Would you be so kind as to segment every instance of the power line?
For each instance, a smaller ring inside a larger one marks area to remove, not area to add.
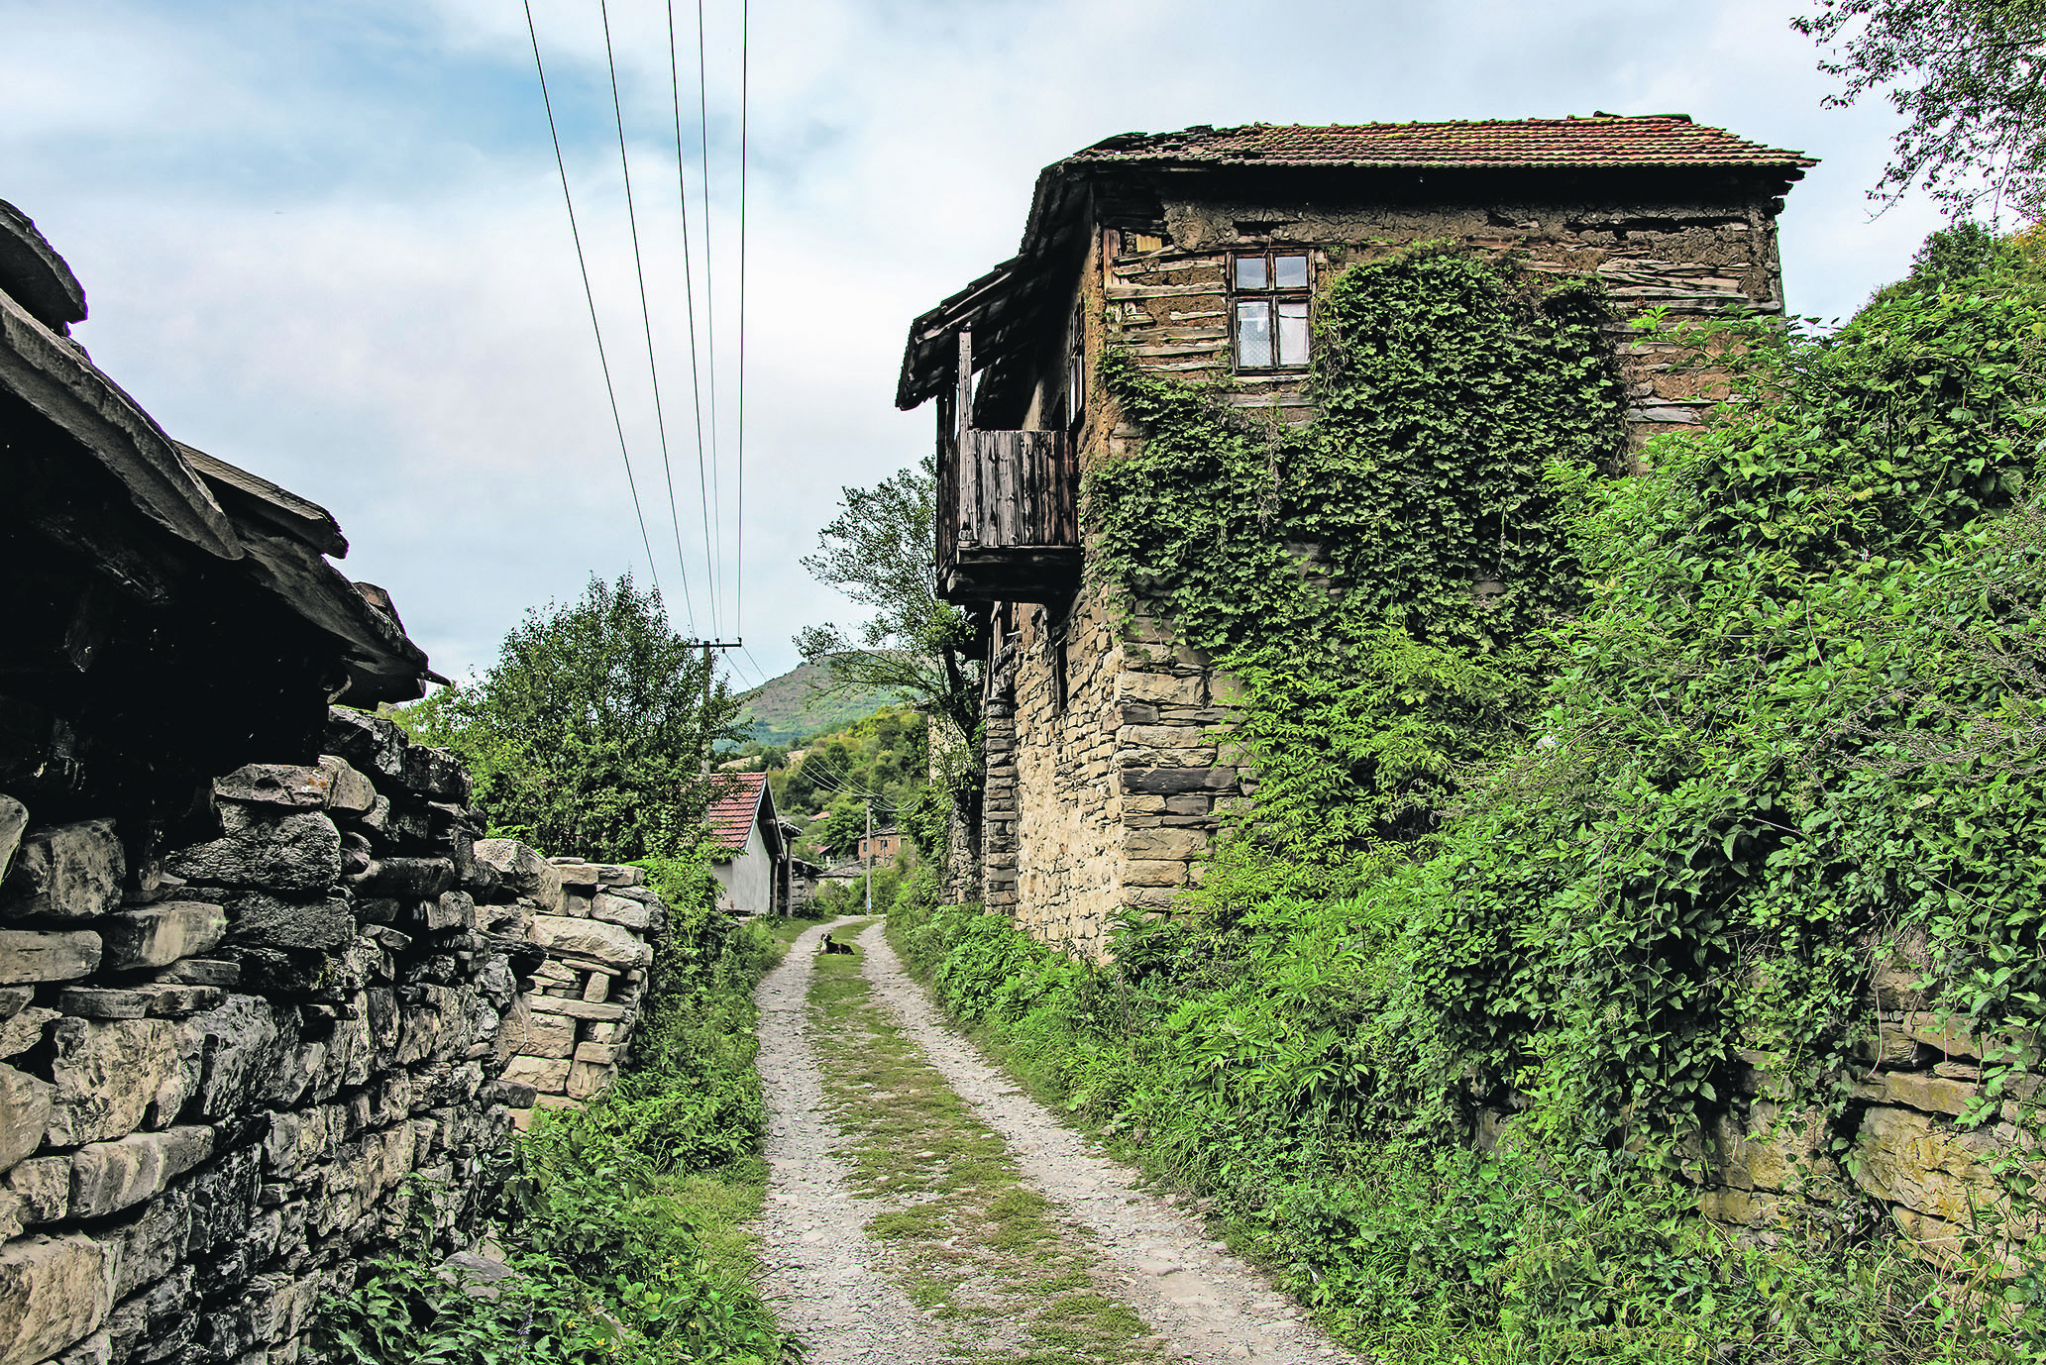
[[[692,389],[699,475],[699,494],[707,584],[715,592],[705,454],[703,396],[689,229],[689,208],[686,181],[686,159],[683,147],[679,95],[679,69],[676,46],[673,0],[666,0],[666,9],[671,67],[671,93],[678,177],[678,200],[681,210],[685,297],[690,347]]]
[[[734,635],[743,637],[744,505],[746,424],[745,419],[746,349],[747,223],[748,131],[750,84],[749,44],[750,34],[749,0],[741,0],[741,108],[739,230],[737,437],[737,492],[735,568]]]
[[[600,19],[606,48],[607,68],[611,87],[630,230],[649,366],[650,379],[678,562],[690,626],[694,634],[693,601],[688,587],[686,563],[681,544],[664,410],[661,397],[640,242],[630,176],[629,163],[608,13],[608,0],[600,0]]]
[[[714,630],[721,599],[722,524],[718,493],[718,441],[716,361],[716,321],[714,283],[714,240],[710,190],[710,163],[708,142],[706,37],[703,0],[697,0],[699,40],[699,120],[702,162],[700,188],[702,196],[706,290],[706,346],[710,401],[710,498],[717,539],[716,568],[712,581]]]
[[[636,486],[614,386],[603,341],[585,256],[576,220],[562,151],[545,76],[530,0],[522,0],[552,142],[579,268],[610,406],[636,518],[647,554],[649,570],[655,589],[659,590],[658,575]]]

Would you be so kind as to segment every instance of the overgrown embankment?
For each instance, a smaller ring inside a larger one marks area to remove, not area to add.
[[[958,1015],[981,1026],[1024,1076],[1194,1191],[1340,1328],[1391,1360],[2035,1360],[2043,1354],[2026,1136],[2046,971],[2036,929],[2046,900],[2046,665],[2039,618],[2046,519],[2034,501],[2046,299],[2034,248],[1964,232],[1935,241],[1914,272],[1832,337],[1798,340],[1770,327],[1721,328],[1702,340],[1742,395],[1706,432],[1656,442],[1646,475],[1606,479],[1615,431],[1597,298],[1579,285],[1547,291],[1470,259],[1426,251],[1352,270],[1323,299],[1322,422],[1299,433],[1240,425],[1206,394],[1123,373],[1112,382],[1152,435],[1141,453],[1096,475],[1090,503],[1121,585],[1167,607],[1191,640],[1247,682],[1246,740],[1260,768],[1259,811],[1220,853],[1190,916],[1126,929],[1106,970],[1061,959],[992,918],[906,899],[890,927]],[[1916,1155],[1874,1147],[1871,1125],[1899,1077],[1975,1088],[1962,1112],[1920,1114]],[[1700,1188],[1726,1182],[1734,1148],[1788,1169],[1766,1195],[1741,1187],[1753,1224],[1740,1232],[1698,1218]],[[1883,1191],[1880,1163],[1926,1157],[1959,1196],[1937,1217]]]
[[[753,1288],[754,1250],[742,1227],[760,1211],[767,1171],[758,1154],[764,1126],[751,989],[785,949],[759,921],[736,926],[715,910],[714,886],[697,857],[649,863],[652,883],[676,910],[660,940],[633,1058],[614,1086],[585,1111],[544,1111],[506,1156],[497,1182],[491,1241],[510,1273],[487,1283],[419,1254],[388,1259],[363,1276],[352,1294],[326,1305],[321,1342],[329,1360],[366,1365],[415,1360],[557,1362],[566,1365],[622,1360],[653,1365],[711,1362],[769,1365],[800,1357],[800,1344],[780,1331]]]

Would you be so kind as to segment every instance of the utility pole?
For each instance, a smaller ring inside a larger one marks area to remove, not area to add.
[[[868,798],[865,803],[867,836],[864,848],[865,856],[865,891],[866,913],[871,915],[872,906],[871,882],[873,858],[873,827],[872,820],[873,806],[872,799]]]

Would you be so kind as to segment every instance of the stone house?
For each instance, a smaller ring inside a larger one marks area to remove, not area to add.
[[[1019,253],[911,323],[896,399],[905,410],[936,399],[939,593],[981,622],[987,686],[982,807],[948,871],[948,894],[1011,913],[1036,936],[1099,956],[1115,916],[1126,907],[1165,912],[1189,883],[1227,808],[1246,796],[1246,775],[1216,737],[1229,718],[1230,680],[1174,638],[1171,623],[1143,615],[1118,623],[1101,591],[1082,590],[1088,545],[1077,496],[1085,470],[1141,441],[1094,380],[1111,346],[1154,374],[1194,379],[1234,376],[1228,402],[1298,425],[1316,417],[1309,379],[1316,293],[1348,262],[1431,240],[1517,258],[1530,271],[1595,275],[1620,311],[1662,307],[1672,316],[1784,310],[1775,224],[1786,191],[1814,161],[1672,115],[1585,118],[1315,127],[1258,125],[1112,137],[1044,169],[1036,185]],[[1697,421],[1707,403],[1700,378],[1672,370],[1669,348],[1648,337],[1619,345],[1630,439]]]
[[[791,899],[791,861],[785,825],[777,818],[767,773],[739,773],[720,780],[724,794],[710,804],[706,818],[717,853],[711,869],[720,886],[720,907],[735,914],[785,914]]]

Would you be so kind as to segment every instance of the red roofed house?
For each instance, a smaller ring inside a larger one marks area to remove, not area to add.
[[[1811,160],[1672,115],[1584,118],[1313,127],[1263,125],[1112,137],[1048,167],[1039,175],[1019,253],[911,323],[896,399],[904,410],[937,399],[938,590],[982,621],[987,685],[983,808],[956,840],[947,891],[1010,912],[1037,936],[1099,954],[1120,908],[1169,909],[1216,828],[1216,807],[1244,794],[1238,774],[1208,741],[1229,683],[1201,658],[1173,652],[1169,622],[1147,661],[1081,574],[1087,548],[1077,500],[1082,472],[1141,443],[1145,430],[1117,411],[1094,378],[1111,347],[1152,372],[1193,379],[1230,378],[1227,402],[1294,426],[1317,416],[1310,379],[1317,295],[1344,267],[1429,241],[1517,259],[1527,270],[1597,277],[1621,314],[1659,305],[1678,318],[1738,309],[1783,312],[1775,217]],[[1696,377],[1671,372],[1668,348],[1641,336],[1616,346],[1630,449],[1648,432],[1695,423],[1706,406]]]
[[[720,908],[739,914],[786,913],[790,894],[790,856],[765,773],[743,773],[721,776],[717,789],[726,794],[712,802],[705,816],[717,854],[711,868],[721,887]]]

